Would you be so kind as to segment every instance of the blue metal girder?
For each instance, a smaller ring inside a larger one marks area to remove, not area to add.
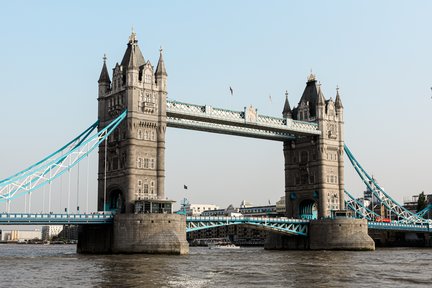
[[[286,234],[294,235],[307,236],[309,221],[301,219],[273,218],[249,217],[195,217],[189,216],[186,218],[187,226],[186,232],[190,232],[199,230],[231,225],[251,225],[259,229],[271,230],[275,232]]]
[[[102,214],[98,213],[92,214],[42,214],[20,213],[2,213],[0,216],[0,225],[73,225],[96,224],[109,224],[113,222],[114,215],[109,213]]]
[[[351,199],[347,201],[345,201],[346,206],[349,210],[353,211],[356,218],[359,218],[366,219],[369,221],[373,220],[372,219],[380,217],[378,214],[372,211],[366,207],[359,201],[352,196],[348,191],[344,190],[345,194]]]
[[[430,227],[428,224],[406,224],[394,222],[394,223],[372,222],[368,222],[368,227],[369,229],[382,230],[403,231],[408,232],[431,232]]]
[[[400,223],[409,224],[425,224],[427,223],[432,224],[432,220],[423,218],[413,213],[405,208],[396,201],[388,194],[384,190],[363,168],[345,144],[344,150],[350,161],[352,165],[364,183],[373,194],[379,201],[383,205],[401,220],[399,220]]]
[[[97,127],[98,121],[96,122],[67,144],[55,152],[46,157],[42,160],[22,171],[17,173],[12,176],[0,181],[0,202],[9,201],[14,199],[23,195],[29,194],[50,183],[55,179],[66,173],[86,157],[93,151],[98,148],[100,143],[106,139],[127,116],[127,110],[114,119],[105,127],[97,131]]]

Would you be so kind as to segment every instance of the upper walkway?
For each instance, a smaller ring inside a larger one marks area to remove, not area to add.
[[[207,105],[203,106],[167,100],[167,122],[168,126],[173,127],[194,130],[226,134],[248,137],[282,141],[293,139],[298,135],[320,135],[321,133],[318,127],[317,123],[300,121],[295,120],[259,115],[253,107],[245,108],[244,111],[234,111],[212,107]]]

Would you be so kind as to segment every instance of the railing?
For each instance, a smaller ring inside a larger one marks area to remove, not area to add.
[[[430,227],[428,224],[410,224],[396,223],[398,222],[393,223],[373,222],[368,222],[368,228],[371,229],[382,230],[403,231],[410,232],[408,231],[417,232],[431,232]]]
[[[75,225],[88,224],[107,224],[112,223],[114,215],[110,213],[104,213],[96,212],[98,213],[86,214],[42,214],[20,213],[4,213],[0,214],[0,225],[62,225],[71,224]]]

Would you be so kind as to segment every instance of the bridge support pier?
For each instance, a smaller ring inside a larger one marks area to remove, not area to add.
[[[337,218],[335,219],[329,219],[313,220],[310,222],[308,235],[307,237],[282,235],[273,233],[268,236],[264,248],[268,250],[350,250],[365,251],[375,250],[375,244],[371,237],[368,234],[368,228],[367,221],[363,219],[345,218]]]
[[[80,230],[77,251],[79,253],[98,254],[121,253],[127,254],[131,253],[166,254],[188,254],[189,250],[189,246],[186,237],[186,223],[185,216],[176,214],[146,213],[148,214],[119,214],[114,217],[114,223],[111,225],[96,225],[82,226]]]
[[[310,250],[371,250],[375,250],[375,244],[372,238],[368,234],[368,229],[367,220],[363,219],[345,218],[338,218],[334,219],[328,219],[314,220],[310,222],[309,230]]]

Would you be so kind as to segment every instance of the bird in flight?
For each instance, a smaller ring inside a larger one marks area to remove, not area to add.
[[[233,95],[233,90],[231,86],[229,87],[231,95]]]

